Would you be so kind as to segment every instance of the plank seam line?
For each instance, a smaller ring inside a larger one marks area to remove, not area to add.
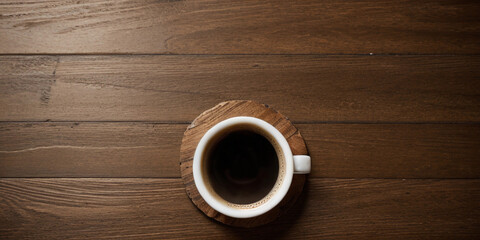
[[[430,125],[439,124],[452,124],[475,125],[480,124],[480,121],[292,121],[293,124],[379,124],[377,125],[386,124],[397,125],[406,124],[419,125],[423,124],[425,125],[432,124]],[[39,121],[35,120],[29,121],[1,121],[0,119],[0,124],[17,123],[133,123],[156,124],[161,124],[184,125],[188,125],[192,123],[188,121],[166,121],[134,120],[121,120],[117,121],[111,120],[92,120],[94,121],[84,120],[77,121],[71,120],[53,120]]]
[[[371,57],[378,56],[431,56],[435,57],[446,56],[480,56],[480,54],[467,54],[445,53],[432,54],[424,53],[318,53],[314,54],[304,53],[265,53],[261,54],[237,53],[215,54],[186,54],[164,53],[0,53],[0,56],[373,56]]]
[[[307,177],[307,183],[309,179],[310,180],[400,180],[404,181],[415,180],[480,180],[480,178],[417,178],[380,178],[368,177],[362,178],[340,177]],[[33,179],[31,180],[38,179],[155,179],[162,180],[160,179],[171,180],[182,180],[182,177],[1,177],[0,175],[0,180],[4,180],[27,179]]]

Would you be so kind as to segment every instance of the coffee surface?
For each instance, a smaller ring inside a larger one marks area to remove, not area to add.
[[[278,176],[279,170],[279,161],[275,150],[271,143],[263,136],[257,133],[246,130],[238,130],[228,134],[213,145],[207,159],[207,174],[212,188],[222,198],[229,202],[237,204],[248,204],[256,202],[267,196],[274,186]]]

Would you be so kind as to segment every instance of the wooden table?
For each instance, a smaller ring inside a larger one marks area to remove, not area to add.
[[[222,2],[213,0],[185,1],[136,0],[132,1],[30,1],[4,0],[0,5],[0,239],[99,239],[240,238],[383,239],[472,239],[480,237],[480,7],[479,1],[457,0],[427,1],[330,0],[322,1],[285,1],[277,0]],[[195,208],[186,195],[179,173],[179,149],[183,131],[198,114],[220,102],[231,99],[249,99],[268,104],[289,117],[303,134],[313,160],[313,167],[303,195],[293,209],[273,224],[253,229],[231,228],[212,221]]]

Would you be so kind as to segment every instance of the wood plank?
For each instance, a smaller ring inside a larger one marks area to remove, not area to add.
[[[0,123],[0,177],[180,177],[179,156],[181,140],[187,124],[123,123]],[[304,138],[313,160],[311,177],[358,178],[480,178],[480,124],[296,124]]]
[[[286,56],[282,55],[260,56],[234,56],[0,56],[0,121],[44,121],[48,119],[62,121],[145,121],[190,122],[202,112],[225,100],[240,99],[254,100],[268,104],[283,113],[294,122],[344,121],[351,122],[476,122],[480,121],[480,57],[476,56]]]
[[[398,180],[346,179],[342,180],[328,179],[311,179],[303,195],[292,210],[270,225],[252,229],[231,228],[212,221],[197,210],[187,197],[180,179],[1,179],[0,184],[0,238],[5,239],[34,238],[61,239],[99,239],[104,238],[127,239],[170,239],[174,238],[197,239],[318,239],[322,238],[337,239],[353,238],[358,239],[403,239],[407,238],[424,239],[475,239],[480,237],[480,180]]]
[[[107,0],[73,1],[46,0],[33,2],[14,0],[7,0],[0,3],[0,53],[172,53],[179,54],[297,53],[301,54],[320,53],[413,53],[436,54],[459,53],[480,53],[480,19],[478,15],[480,4],[473,0],[386,1],[374,0],[283,1],[279,0],[257,1],[159,1],[149,0],[119,1]]]
[[[179,154],[182,136],[187,125],[129,123],[24,123],[1,123],[0,128],[0,177],[117,177],[180,177]]]
[[[341,177],[404,178],[480,178],[480,125],[416,124],[332,124],[320,124],[316,125],[298,124],[297,127],[304,137],[314,162],[312,176],[325,177]]]

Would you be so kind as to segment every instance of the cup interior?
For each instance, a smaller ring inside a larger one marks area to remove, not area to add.
[[[212,139],[205,152],[204,159],[203,169],[205,169],[204,180],[209,186],[214,195],[231,204],[242,205],[246,205],[253,204],[269,196],[275,189],[275,184],[279,179],[281,163],[285,159],[278,159],[281,155],[281,149],[276,149],[264,132],[251,125],[241,125],[227,129]]]

